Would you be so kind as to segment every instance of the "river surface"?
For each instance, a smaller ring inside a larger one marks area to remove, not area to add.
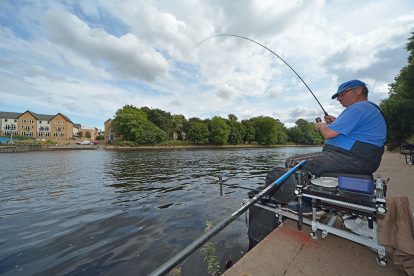
[[[217,177],[226,171],[231,175],[225,184],[253,188],[263,184],[267,172],[275,165],[282,165],[286,157],[296,154],[320,151],[321,147],[283,147],[264,149],[177,150],[169,151],[107,151],[103,150],[39,152],[0,154],[0,274],[9,275],[147,275],[203,233],[207,222],[216,225],[241,206],[242,199],[247,198],[247,190],[236,187],[224,187],[221,194]],[[222,271],[226,262],[236,262],[248,249],[248,240],[245,216],[243,215],[212,239]],[[208,275],[202,253],[198,250],[180,265],[183,275]]]

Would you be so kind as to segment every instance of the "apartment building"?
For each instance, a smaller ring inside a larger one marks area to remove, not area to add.
[[[0,112],[0,135],[8,135],[6,136],[13,135],[18,135],[18,118],[21,113],[9,112]]]
[[[71,139],[73,136],[73,122],[66,116],[60,113],[54,115],[38,114],[31,111],[27,111],[23,113],[7,112],[0,112],[0,135],[19,135],[37,139],[54,140],[62,140]]]

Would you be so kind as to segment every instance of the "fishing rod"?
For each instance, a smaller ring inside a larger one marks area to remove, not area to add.
[[[223,34],[216,34],[205,39],[199,42],[191,49],[189,53],[191,53],[191,51],[199,46],[203,43],[213,38],[218,37],[227,36],[240,38],[254,43],[264,48],[270,52],[274,55],[290,68],[302,82],[306,87],[312,95],[319,105],[323,111],[326,117],[328,114],[323,107],[313,92],[310,88],[298,73],[281,57],[272,50],[264,45],[250,38],[235,34],[225,33]]]

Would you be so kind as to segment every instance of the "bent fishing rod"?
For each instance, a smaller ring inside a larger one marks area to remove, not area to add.
[[[312,95],[319,105],[323,111],[326,117],[328,114],[323,107],[313,92],[310,88],[298,73],[281,57],[272,50],[264,45],[250,38],[235,34],[225,33],[223,34],[216,34],[205,39],[199,42],[191,49],[189,53],[191,53],[191,51],[199,46],[206,41],[216,37],[220,37],[227,36],[240,38],[254,43],[264,48],[270,52],[280,60],[291,69],[302,82],[306,87]]]

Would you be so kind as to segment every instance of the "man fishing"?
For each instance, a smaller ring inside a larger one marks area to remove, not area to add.
[[[345,109],[337,118],[328,115],[324,116],[325,122],[315,122],[315,128],[326,140],[322,152],[308,155],[299,155],[288,158],[285,163],[286,167],[290,167],[301,160],[308,160],[305,164],[302,169],[310,172],[316,176],[320,176],[325,173],[342,173],[365,174],[371,174],[377,170],[380,164],[382,156],[384,152],[384,146],[386,138],[386,124],[384,116],[378,106],[368,100],[368,90],[366,84],[359,80],[351,80],[340,85],[337,91],[332,97],[332,99],[337,99]]]

